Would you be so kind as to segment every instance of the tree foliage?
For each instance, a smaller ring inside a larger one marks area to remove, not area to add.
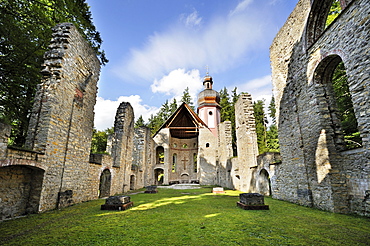
[[[140,128],[138,127],[146,126],[146,125],[142,116],[141,114],[140,116],[135,123],[135,128]]]
[[[156,115],[151,115],[149,119],[148,118],[148,122],[147,126],[151,129],[151,133],[154,134],[159,130],[159,129],[172,114],[176,111],[177,107],[177,102],[175,98],[174,98],[171,104],[170,102],[169,104],[168,100],[163,104]]]
[[[268,129],[266,133],[266,144],[269,152],[279,152],[280,150],[280,148],[278,136],[278,130],[276,124],[276,112],[275,99],[273,95],[270,102],[270,103],[268,107],[269,115],[272,120],[272,124],[268,127]]]
[[[266,127],[267,121],[264,110],[264,102],[263,100],[259,100],[253,104],[255,121],[256,127],[257,141],[259,153],[260,154],[267,152],[268,150],[266,142],[266,137],[267,139],[266,132]]]
[[[332,3],[331,7],[328,14],[325,25],[325,27],[327,27],[338,17],[342,10],[340,5],[340,1],[338,0],[334,0]]]
[[[183,93],[181,100],[182,103],[186,103],[188,105],[194,110],[194,106],[193,105],[191,96],[189,92],[189,88],[187,86]]]
[[[66,22],[73,22],[82,34],[91,44],[100,58],[101,63],[104,64],[108,61],[105,57],[104,51],[100,50],[102,41],[99,32],[97,32],[92,22],[89,7],[84,0],[1,0],[0,3],[0,108],[0,118],[13,125],[12,138],[15,145],[23,145],[25,138],[29,120],[29,114],[32,106],[37,84],[41,81],[41,76],[40,72],[44,54],[51,39],[52,29],[57,23]]]
[[[232,140],[233,156],[237,156],[236,136],[235,123],[235,104],[239,97],[237,93],[237,87],[234,88],[231,95],[230,96],[226,87],[224,87],[224,88],[220,90],[219,95],[220,95],[221,117],[221,122],[225,121],[229,121],[231,122],[232,132]]]
[[[332,83],[333,87],[335,100],[337,105],[338,115],[341,121],[341,125],[348,150],[349,149],[360,147],[362,146],[362,140],[359,133],[358,128],[358,123],[354,111],[352,99],[349,88],[345,67],[343,62],[340,62],[335,69],[333,73],[332,79]]]
[[[91,147],[91,153],[103,154],[107,153],[106,151],[108,136],[112,134],[113,134],[114,130],[113,127],[111,128],[107,128],[106,130],[102,131],[101,131],[94,129],[93,132]]]

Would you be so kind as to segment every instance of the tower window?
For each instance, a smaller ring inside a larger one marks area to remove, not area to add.
[[[210,110],[208,114],[210,115],[213,115],[213,112],[211,111]]]
[[[206,148],[210,147],[210,144],[208,143],[206,143]]]

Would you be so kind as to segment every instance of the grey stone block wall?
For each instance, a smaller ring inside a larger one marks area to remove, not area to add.
[[[270,48],[270,52],[274,92],[277,109],[279,136],[282,159],[282,164],[277,166],[275,172],[275,181],[273,197],[334,212],[368,214],[365,199],[366,190],[370,190],[369,161],[369,140],[370,104],[369,99],[370,85],[370,75],[367,71],[370,66],[369,53],[370,29],[370,21],[369,16],[370,6],[367,0],[356,0],[343,2],[344,9],[340,15],[325,31],[320,24],[326,20],[322,9],[332,1],[317,1],[301,0],[275,38]],[[335,106],[330,90],[330,85],[325,84],[325,72],[331,69],[330,65],[341,59],[346,68],[351,95],[358,124],[358,128],[361,133],[363,147],[355,150],[344,150],[343,137],[341,133],[339,120],[335,115]]]

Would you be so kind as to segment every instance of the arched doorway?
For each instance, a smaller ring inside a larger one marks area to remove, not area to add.
[[[164,181],[164,170],[160,168],[158,168],[154,170],[155,177],[155,181],[156,185],[162,185]]]
[[[181,176],[181,183],[190,183],[189,176],[190,175],[186,173],[182,173]]]
[[[259,193],[266,196],[270,196],[272,194],[271,189],[271,185],[269,177],[269,174],[266,169],[262,169],[259,174],[258,183],[258,187]]]
[[[100,177],[99,194],[99,196],[100,198],[110,196],[111,178],[111,173],[109,169],[105,169],[102,173]]]
[[[135,175],[131,175],[130,178],[130,190],[135,190]]]
[[[0,220],[37,212],[38,212],[44,174],[44,170],[30,166],[15,165],[0,168],[0,198],[1,202],[0,215]]]

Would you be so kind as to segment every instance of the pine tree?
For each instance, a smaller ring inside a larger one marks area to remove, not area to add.
[[[263,100],[259,100],[256,102],[254,102],[254,106],[253,104],[254,110],[255,121],[256,127],[257,141],[259,153],[260,154],[267,152],[268,150],[266,143],[266,124],[267,122],[264,111],[264,102]]]
[[[175,112],[178,106],[177,103],[176,99],[175,97],[170,105],[170,109],[171,115]]]
[[[266,145],[268,149],[269,152],[278,152],[281,150],[279,149],[278,130],[276,124],[276,113],[275,100],[273,96],[272,97],[272,98],[268,108],[269,112],[269,115],[272,119],[273,124],[269,126],[269,127],[266,133]]]
[[[233,113],[232,104],[231,104],[229,95],[226,87],[222,88],[219,93],[220,97],[221,115],[221,122],[226,121],[230,121]]]
[[[187,86],[183,93],[183,95],[181,99],[182,104],[183,103],[186,103],[188,105],[194,110],[194,107],[192,103],[192,99],[190,93],[189,94],[189,89]]]
[[[142,116],[141,114],[140,116],[135,123],[135,128],[140,128],[138,127],[146,126]]]

